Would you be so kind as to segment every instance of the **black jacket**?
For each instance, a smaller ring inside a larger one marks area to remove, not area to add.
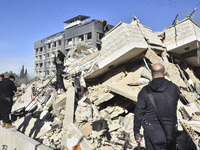
[[[4,81],[0,81],[0,96],[3,90],[3,84],[2,86],[3,82]]]
[[[2,82],[2,94],[1,95],[3,98],[8,97],[12,98],[14,96],[14,92],[18,91],[17,90],[16,86],[15,86],[14,82],[7,78],[4,78]]]
[[[59,60],[62,60],[60,61],[64,62],[65,55],[61,52],[57,55],[57,56]]]
[[[56,65],[57,75],[61,75],[62,74],[65,67],[64,68],[63,64],[58,64],[56,61],[56,57],[54,57],[54,64]]]
[[[179,99],[180,91],[178,87],[173,83],[163,78],[156,78],[150,82],[148,86],[150,86],[153,95],[158,109],[163,120],[166,125],[173,125],[177,124],[177,112],[176,114],[177,106],[177,102]],[[134,111],[135,116],[134,119],[134,131],[135,137],[137,133],[138,134],[141,127],[142,122],[143,118],[146,122],[153,124],[160,124],[157,117],[153,107],[147,96],[145,88],[147,87],[145,86],[140,92],[138,95],[138,99],[136,107]]]

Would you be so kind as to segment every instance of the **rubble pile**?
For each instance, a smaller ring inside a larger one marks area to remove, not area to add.
[[[14,123],[19,131],[36,140],[54,149],[74,149],[79,146],[83,149],[113,150],[122,149],[134,149],[137,145],[134,139],[133,127],[134,111],[137,101],[137,96],[140,90],[151,81],[151,76],[150,69],[153,63],[160,63],[164,65],[167,71],[166,78],[176,84],[181,89],[181,96],[178,104],[178,108],[177,112],[179,124],[179,130],[186,130],[197,146],[199,141],[200,131],[200,126],[199,122],[200,118],[200,89],[200,82],[196,75],[192,66],[176,55],[171,55],[166,48],[170,40],[165,41],[161,40],[157,34],[153,33],[151,29],[142,25],[135,16],[134,19],[129,25],[121,22],[108,32],[102,40],[102,49],[99,51],[94,47],[79,42],[65,65],[67,74],[64,75],[64,81],[67,91],[64,93],[54,90],[55,78],[50,77],[34,82],[29,85],[19,88],[16,101],[13,107],[13,114],[18,113],[19,109],[25,107],[25,117],[18,117]],[[168,36],[173,36],[171,32]],[[142,146],[145,147],[143,140]]]

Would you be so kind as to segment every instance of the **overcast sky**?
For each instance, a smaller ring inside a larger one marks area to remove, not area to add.
[[[64,26],[63,22],[78,15],[86,15],[92,17],[87,21],[101,18],[108,21],[109,24],[116,25],[121,21],[126,23],[130,23],[134,15],[139,19],[142,24],[149,27],[154,31],[162,31],[165,27],[168,28],[172,23],[177,14],[179,13],[178,20],[182,20],[193,11],[198,4],[199,4],[200,0],[1,0],[0,3],[0,73],[12,71],[19,74],[23,64],[28,70],[28,74],[33,77],[34,73],[34,41],[36,41],[56,33],[64,30]],[[200,8],[194,13],[193,20],[200,25]]]

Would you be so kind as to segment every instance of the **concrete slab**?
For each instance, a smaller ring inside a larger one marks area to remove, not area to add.
[[[13,132],[13,129],[7,129],[0,127],[0,134],[1,132],[0,141],[0,147],[3,147],[1,146],[6,145],[8,150],[53,150],[53,149],[46,146],[34,140],[19,132]]]
[[[111,99],[115,96],[114,95],[110,93],[106,93],[101,96],[103,97],[101,97],[93,103],[96,105],[98,105]]]
[[[128,85],[121,82],[117,82],[119,83],[114,83],[110,85],[107,86],[108,89],[113,92],[120,95],[125,97],[135,102],[137,102],[137,96],[140,90],[141,89],[137,86],[128,86]]]

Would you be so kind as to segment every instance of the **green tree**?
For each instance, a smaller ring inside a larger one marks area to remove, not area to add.
[[[25,76],[24,69],[24,65],[23,65],[21,70],[20,73],[20,78],[24,78]]]
[[[24,76],[25,75],[26,78],[28,78],[27,67],[25,70]]]

